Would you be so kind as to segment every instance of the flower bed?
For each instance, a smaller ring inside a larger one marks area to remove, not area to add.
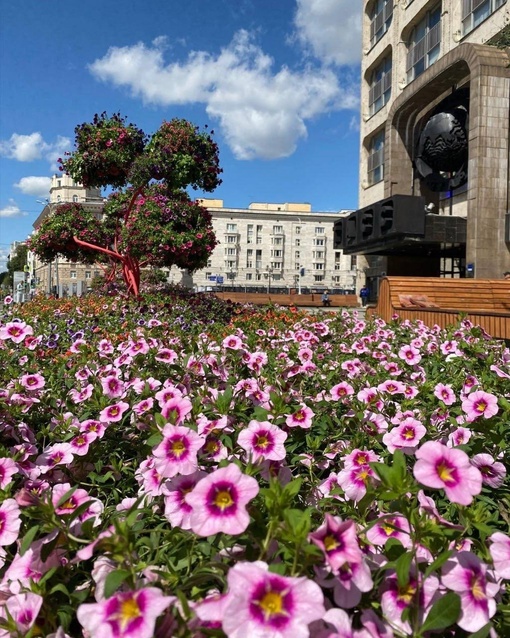
[[[135,307],[119,299],[90,297],[82,300],[40,301],[20,307],[5,306],[0,317],[0,616],[0,636],[105,637],[227,636],[231,638],[349,637],[508,635],[510,561],[508,462],[510,351],[466,322],[446,332],[408,323],[367,322],[347,313],[312,316],[276,308],[257,311],[203,301],[148,299]]]

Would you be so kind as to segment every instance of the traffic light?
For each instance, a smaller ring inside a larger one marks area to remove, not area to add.
[[[303,276],[305,276],[305,269],[306,268],[302,267],[300,269],[300,274],[301,278]]]

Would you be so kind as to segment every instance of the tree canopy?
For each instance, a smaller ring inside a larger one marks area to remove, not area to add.
[[[210,133],[202,131],[186,120],[176,119],[164,123],[153,135],[149,136],[118,114],[110,116],[104,113],[95,116],[92,123],[85,123],[76,127],[75,150],[60,160],[61,168],[76,181],[88,187],[111,187],[115,189],[104,204],[102,215],[87,210],[86,204],[68,203],[54,206],[30,241],[30,248],[43,262],[49,262],[58,256],[85,263],[105,263],[109,278],[114,278],[120,265],[129,294],[139,295],[140,269],[147,265],[158,267],[178,266],[192,271],[205,266],[208,258],[217,243],[212,228],[211,216],[205,208],[191,199],[185,189],[189,187],[211,192],[221,183],[218,148]]]

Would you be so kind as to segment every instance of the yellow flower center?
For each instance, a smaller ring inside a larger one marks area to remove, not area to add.
[[[214,504],[223,511],[234,504],[234,502],[229,491],[227,490],[219,490],[216,494],[214,498]]]
[[[259,604],[264,613],[266,620],[272,616],[277,615],[282,613],[283,609],[283,599],[281,594],[277,592],[273,591],[268,591],[263,597],[260,601]]]
[[[451,483],[456,481],[452,475],[452,468],[448,467],[445,463],[440,463],[437,467],[437,472],[440,479],[446,483]]]
[[[334,550],[339,547],[339,543],[335,537],[331,535],[327,535],[324,539],[324,545],[326,552],[330,552]]]
[[[186,450],[186,448],[182,440],[176,440],[172,442],[172,451],[175,456],[180,457]]]
[[[121,603],[120,611],[119,613],[122,630],[124,630],[130,621],[137,618],[142,614],[136,600],[133,598],[129,598]]]
[[[405,428],[403,432],[403,437],[408,440],[413,439],[415,434],[413,429],[409,427],[407,428]]]
[[[269,441],[266,435],[261,435],[257,437],[257,441],[256,445],[264,449],[268,447],[269,443]]]
[[[480,577],[474,574],[471,581],[471,588],[472,594],[475,600],[480,601],[486,599],[486,595],[484,590],[483,583]]]
[[[366,455],[361,454],[359,455],[358,455],[356,459],[356,463],[359,465],[364,465],[367,463],[367,459]]]
[[[410,583],[405,587],[399,588],[398,593],[398,599],[402,601],[407,605],[411,603],[416,592],[416,587]]]
[[[488,406],[486,402],[482,400],[483,401],[479,401],[476,407],[476,410],[481,413],[482,413],[486,410]]]
[[[383,526],[382,525],[381,529],[387,536],[391,536],[394,531],[395,533],[395,528],[388,524]]]

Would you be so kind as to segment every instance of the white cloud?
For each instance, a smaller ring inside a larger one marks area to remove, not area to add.
[[[21,178],[19,182],[14,184],[14,187],[20,190],[23,194],[38,197],[44,197],[48,196],[52,178],[48,177],[29,176]]]
[[[163,55],[167,43],[160,37],[149,46],[139,43],[132,46],[110,48],[104,57],[93,62],[90,66],[91,73],[99,79],[130,90],[133,96],[142,98],[144,103],[162,105],[203,103],[209,116],[218,121],[223,135],[236,157],[240,159],[264,158],[273,159],[292,154],[299,140],[307,136],[306,120],[339,109],[358,109],[358,89],[356,84],[348,82],[341,88],[338,77],[330,69],[307,67],[298,71],[283,67],[273,71],[274,61],[256,45],[248,31],[239,31],[231,43],[216,56],[202,51],[191,52],[185,62],[165,63]]]
[[[9,140],[0,141],[0,155],[22,162],[30,162],[39,159],[43,157],[49,161],[52,169],[54,170],[58,167],[56,160],[69,148],[71,143],[69,139],[58,135],[56,142],[46,143],[39,132],[35,132],[29,135],[25,135],[14,133]]]
[[[294,22],[297,31],[296,36],[299,42],[325,63],[340,65],[351,65],[359,63],[361,56],[361,45],[362,3],[355,0],[297,0],[297,9]]]
[[[26,216],[27,214],[26,212],[22,211],[14,201],[15,200],[9,200],[9,204],[3,208],[0,209],[0,218],[9,218]]]

